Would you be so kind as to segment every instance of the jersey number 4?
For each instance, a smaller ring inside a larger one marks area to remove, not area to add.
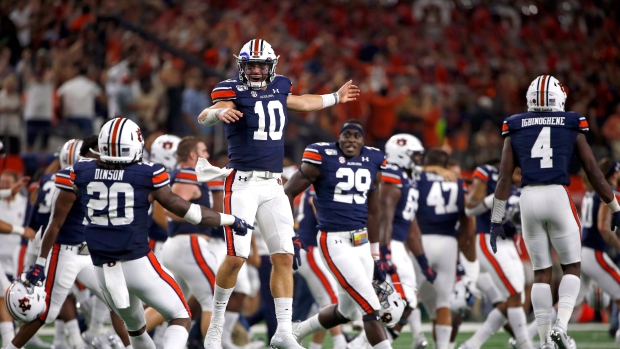
[[[91,224],[101,225],[105,226],[112,225],[126,225],[131,223],[134,218],[133,205],[134,207],[134,190],[130,183],[116,182],[109,187],[104,183],[95,181],[88,184],[87,189],[88,196],[94,196],[96,192],[99,194],[97,198],[92,197],[87,204],[88,209],[87,213]],[[123,214],[119,216],[119,204],[118,206],[119,192],[124,196],[124,205],[122,205]]]
[[[281,140],[285,123],[285,117],[282,104],[279,100],[272,100],[267,103],[267,111],[269,115],[269,130],[266,132],[266,116],[262,101],[257,101],[255,105],[254,111],[258,116],[258,130],[254,131],[253,140],[267,140],[268,136],[272,140]],[[279,116],[279,127],[276,132],[276,112]]]
[[[553,168],[553,150],[551,147],[551,136],[550,127],[543,127],[536,140],[531,150],[531,158],[541,158],[540,163],[540,168]]]

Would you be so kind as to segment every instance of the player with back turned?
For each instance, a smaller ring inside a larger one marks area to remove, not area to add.
[[[267,244],[273,265],[271,283],[271,289],[274,299],[278,327],[270,343],[272,348],[301,348],[293,338],[291,321],[293,286],[292,270],[294,249],[292,239],[294,235],[292,213],[282,187],[281,173],[283,168],[285,128],[288,120],[288,111],[309,112],[353,100],[359,95],[359,89],[349,81],[336,92],[323,95],[292,95],[292,82],[286,77],[274,74],[278,58],[270,44],[261,39],[254,39],[245,44],[236,58],[239,71],[238,78],[223,81],[216,85],[211,95],[214,105],[204,110],[198,117],[200,123],[210,125],[223,120],[228,143],[229,161],[228,168],[232,169],[225,181],[224,213],[237,215],[252,224],[256,220]],[[242,235],[233,234],[232,230],[226,229],[227,254],[216,275],[213,315],[205,341],[206,349],[220,348],[226,306],[235,286],[238,273],[249,255],[252,234]]]
[[[504,121],[502,133],[505,138],[497,185],[495,191],[491,216],[491,247],[495,253],[497,236],[505,238],[502,224],[506,202],[510,196],[511,179],[515,166],[521,167],[522,175],[521,213],[523,236],[534,269],[535,279],[531,292],[532,303],[543,348],[553,348],[553,342],[561,349],[569,349],[570,337],[566,334],[568,322],[572,313],[580,287],[581,253],[581,223],[567,187],[570,183],[569,168],[573,155],[577,155],[593,188],[612,212],[611,224],[615,227],[620,226],[620,207],[608,183],[598,167],[584,134],[589,128],[585,117],[575,112],[565,112],[566,92],[560,82],[551,75],[541,75],[532,82],[526,94],[528,112],[511,116]],[[556,250],[563,272],[563,276],[559,286],[558,315],[555,325],[551,328],[551,308],[553,303],[550,285],[552,274],[552,264],[551,245]]]

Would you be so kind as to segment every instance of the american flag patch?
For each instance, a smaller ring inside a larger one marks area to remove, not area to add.
[[[555,98],[549,98],[548,103],[549,106],[555,106]]]

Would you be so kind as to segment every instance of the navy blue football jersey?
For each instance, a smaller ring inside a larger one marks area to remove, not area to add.
[[[473,173],[473,178],[478,179],[486,183],[487,187],[486,195],[493,194],[495,191],[496,186],[499,175],[499,171],[496,167],[489,165],[483,165],[476,168]],[[491,210],[477,216],[476,217],[476,229],[477,233],[490,233]]]
[[[56,174],[52,173],[53,174],[45,174],[40,177],[38,187],[37,198],[33,208],[32,217],[29,225],[33,230],[38,231],[40,227],[44,232],[51,217],[51,210],[53,203],[54,198],[55,200],[57,190],[55,182]]]
[[[502,134],[510,137],[516,164],[522,168],[522,186],[533,184],[557,184],[570,185],[569,168],[574,155],[577,134],[587,132],[589,128],[585,117],[573,112],[540,112],[538,113],[526,113],[514,115],[505,120],[502,129]]]
[[[437,174],[428,172],[422,172],[417,181],[417,187],[419,192],[418,209],[416,216],[422,234],[437,234],[451,236],[456,236],[457,232],[456,227],[464,210],[464,203],[465,191],[464,182],[460,179],[456,182],[448,182],[441,176]]]
[[[303,192],[298,210],[298,214],[296,218],[297,222],[297,233],[304,244],[308,246],[317,246],[317,235],[318,231],[317,226],[317,221],[313,205],[311,202],[315,200],[316,194],[312,185]]]
[[[155,222],[153,218],[153,205],[152,203],[148,210],[149,215],[148,230],[148,237],[150,240],[163,242],[167,240],[168,236],[168,231]]]
[[[216,85],[212,92],[211,97],[214,103],[226,100],[233,101],[237,109],[243,113],[243,117],[232,123],[224,124],[225,131],[228,141],[228,153],[230,160],[228,167],[243,171],[262,170],[274,172],[282,172],[284,155],[284,133],[288,121],[287,108],[287,98],[292,90],[292,83],[287,77],[277,75],[265,90],[251,90],[237,79],[226,80]]]
[[[159,164],[145,162],[133,163],[120,170],[108,170],[97,167],[97,160],[84,158],[80,160],[73,166],[72,175],[73,182],[79,189],[79,197],[83,206],[87,208],[87,224],[84,231],[94,265],[100,265],[120,260],[134,260],[145,256],[151,251],[148,242],[148,229],[149,219],[148,212],[150,205],[149,196],[151,192],[169,184],[169,177],[163,166]]]
[[[409,229],[414,218],[418,207],[418,197],[419,193],[415,181],[408,175],[406,171],[395,165],[388,164],[385,170],[382,171],[382,182],[398,187],[401,191],[401,195],[395,209],[395,216],[393,222],[392,239],[398,241],[404,242],[407,238],[409,234]]]
[[[84,231],[85,225],[85,217],[86,211],[84,206],[80,203],[79,196],[72,206],[62,226],[59,231],[55,242],[60,244],[75,245],[80,244],[85,241]],[[66,168],[58,171],[55,177],[55,184],[57,188],[73,192],[73,185],[71,168]]]
[[[602,201],[601,200],[600,196],[593,191],[589,191],[584,194],[581,206],[581,219],[580,219],[582,226],[582,246],[591,248],[598,251],[602,251],[606,252],[608,249],[608,245],[603,238],[598,229],[597,222],[599,210]],[[614,191],[617,198],[620,194]]]
[[[198,199],[190,200],[191,203],[198,204],[208,208],[212,208],[212,203],[211,195],[207,183],[199,183],[194,168],[186,167],[169,172],[170,173],[170,184],[178,183],[194,185],[198,187],[202,195]],[[191,234],[195,233],[200,234],[209,235],[211,228],[202,226],[194,225],[184,220],[182,221],[170,220],[168,223],[168,234],[171,237],[181,234]]]
[[[316,195],[314,205],[316,209],[319,230],[328,232],[347,231],[361,229],[366,227],[368,210],[367,199],[368,192],[373,186],[377,173],[386,167],[385,154],[378,149],[370,147],[363,147],[359,156],[352,158],[346,158],[336,143],[316,143],[308,146],[304,151],[302,161],[318,166],[321,170],[321,174],[314,184]]]

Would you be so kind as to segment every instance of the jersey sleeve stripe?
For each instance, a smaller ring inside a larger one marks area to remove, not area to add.
[[[153,173],[153,176],[155,176],[163,172],[165,170],[163,167]]]
[[[177,180],[183,180],[197,182],[197,176],[195,173],[179,172],[176,177]]]
[[[585,120],[580,120],[579,124],[579,128],[589,128],[589,125],[587,121]]]
[[[154,176],[152,180],[155,187],[160,187],[164,185],[169,184],[169,177],[167,173],[165,172],[163,172],[156,176]]]
[[[55,183],[56,187],[62,188],[64,189],[73,190],[73,183],[68,179],[61,177],[57,177]]]
[[[386,159],[383,159],[383,161],[381,165],[381,169],[383,170],[386,169],[387,165]]]
[[[399,179],[384,175],[383,174],[381,178],[382,182],[384,182],[390,184],[401,185],[402,183],[403,182]]]
[[[207,186],[208,186],[210,191],[223,191],[224,189],[224,181],[220,180],[215,180],[207,182]]]
[[[226,90],[224,91],[216,91],[212,92],[211,97],[213,101],[219,100],[234,99],[236,98],[236,94],[234,91],[230,90]]]
[[[473,177],[485,181],[485,182],[488,181],[488,175],[482,171],[478,169],[476,169],[473,174]]]
[[[322,161],[322,157],[320,154],[316,153],[308,152],[309,151],[304,151],[303,156],[304,159],[308,159],[318,161]]]

